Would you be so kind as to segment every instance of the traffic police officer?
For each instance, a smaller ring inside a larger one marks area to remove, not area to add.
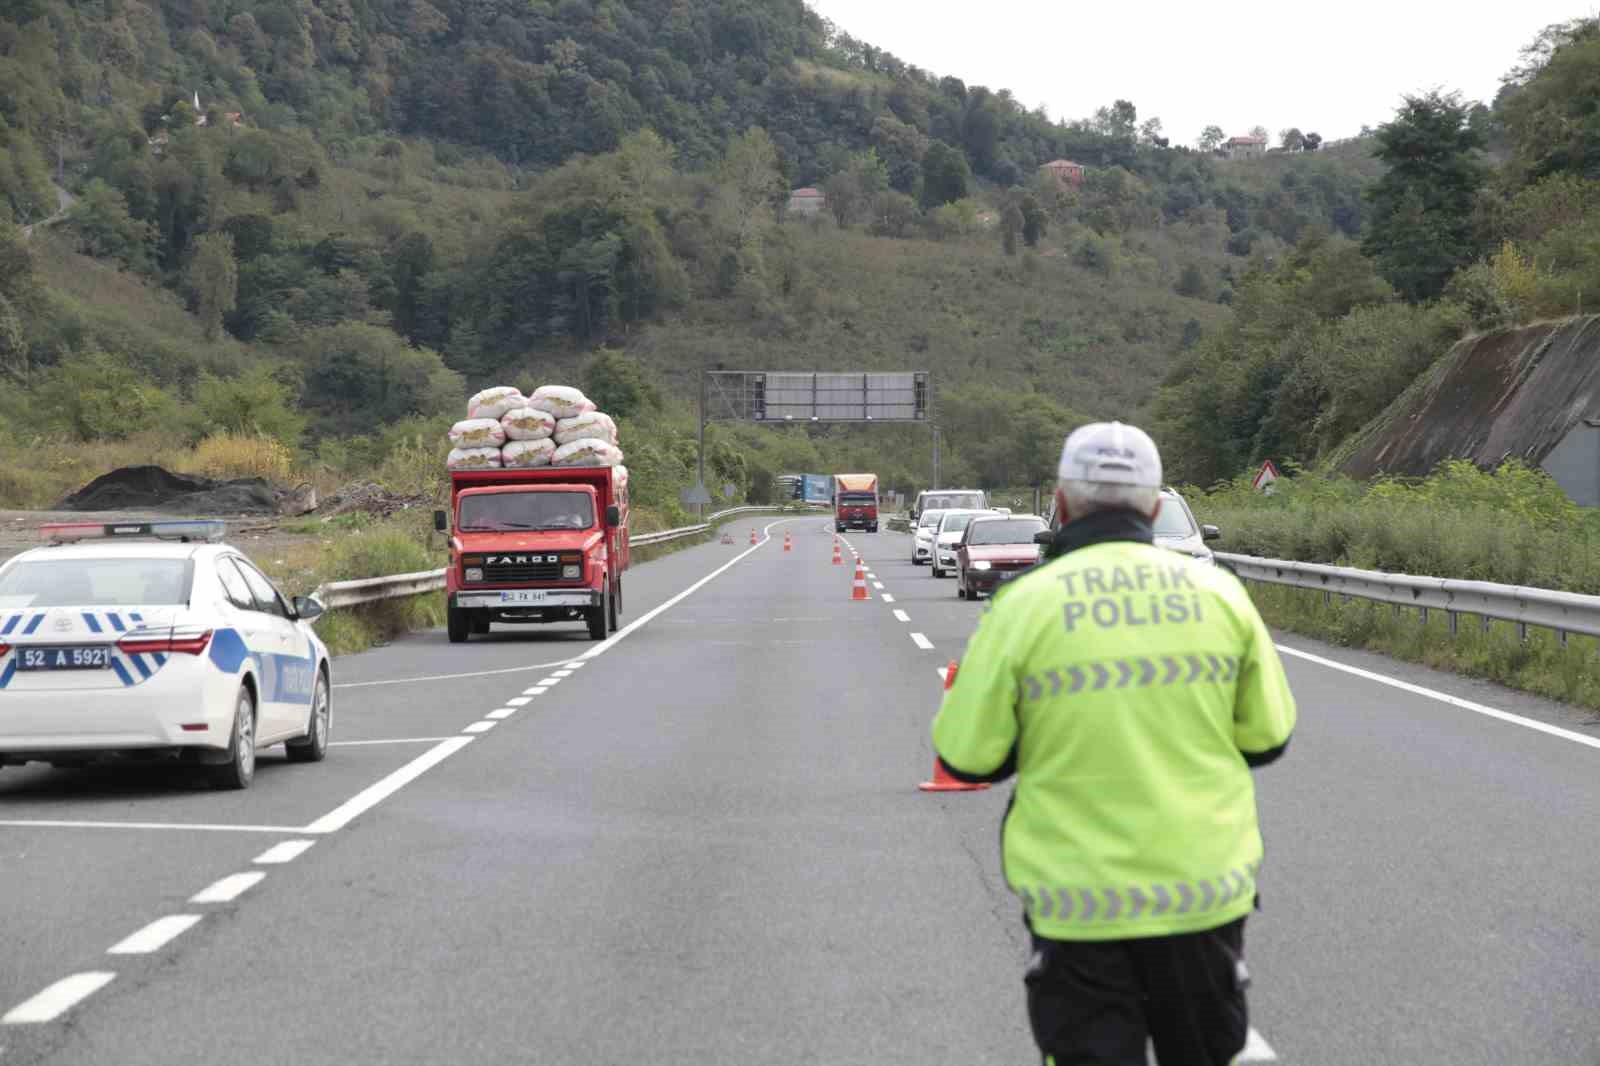
[[[1292,696],[1268,631],[1239,581],[1214,566],[1153,546],[1152,522],[1160,505],[1161,461],[1154,442],[1140,429],[1114,422],[1084,426],[1066,438],[1055,499],[1060,522],[1050,561],[1007,584],[989,603],[933,726],[934,747],[947,772],[966,781],[1019,780],[1001,832],[1005,877],[1022,902],[1034,945],[1025,976],[1031,1028],[1047,1064],[1058,1066],[1145,1066],[1148,1039],[1161,1066],[1226,1066],[1247,1040],[1243,925],[1255,901],[1262,851],[1251,771],[1283,753],[1296,720]]]

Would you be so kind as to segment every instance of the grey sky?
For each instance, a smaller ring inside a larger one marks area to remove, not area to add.
[[[1193,143],[1204,126],[1214,123],[1236,135],[1259,123],[1274,133],[1292,125],[1336,140],[1390,119],[1403,94],[1438,86],[1489,103],[1523,47],[1546,25],[1595,12],[1591,4],[1537,0],[1500,4],[1422,0],[1350,0],[1338,5],[1301,5],[1253,1],[1210,4],[1159,2],[1098,4],[1055,0],[1009,0],[977,5],[963,0],[808,0],[813,9],[855,36],[918,66],[995,89],[1008,88],[1030,109],[1044,104],[1053,119],[1089,117],[1096,108],[1121,97],[1135,103],[1141,120],[1158,115],[1174,143]]]

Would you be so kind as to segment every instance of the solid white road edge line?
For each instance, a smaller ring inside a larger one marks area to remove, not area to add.
[[[129,829],[148,830],[183,830],[209,832],[235,832],[291,835],[303,832],[302,828],[277,826],[206,824],[134,822],[47,820],[19,820],[0,820],[0,827],[17,828]]]
[[[1249,1062],[1277,1061],[1277,1055],[1257,1030],[1252,1027],[1248,1030],[1246,1046],[1235,1061],[1240,1063]]]
[[[780,519],[763,527],[763,536],[760,542],[749,547],[686,589],[636,619],[605,640],[595,646],[578,658],[582,660],[591,660],[607,652],[631,634],[661,614],[673,607],[758,550],[770,539],[770,531],[775,526],[805,519]]]
[[[571,666],[565,659],[560,661],[543,663],[507,668],[451,674],[430,675],[358,682],[335,683],[333,689],[360,688],[440,681],[445,681],[548,670],[553,667]]]
[[[1281,653],[1447,704],[1452,706],[1567,740],[1600,750],[1600,738],[1594,737],[1497,709],[1370,671],[1351,666],[1279,644],[1274,645]]]
[[[281,842],[264,852],[252,861],[256,864],[273,865],[291,862],[313,846],[316,841],[308,840],[292,840]]]
[[[249,871],[226,876],[190,898],[189,902],[197,904],[225,903],[233,901],[266,878],[266,873],[261,871]]]
[[[159,950],[203,919],[197,913],[168,916],[155,920],[110,948],[106,953],[114,955],[149,954]]]
[[[910,634],[912,641],[922,650],[933,650],[934,644],[923,634],[918,632],[914,632]]]
[[[471,723],[461,731],[466,734],[480,734],[485,733],[494,728],[497,723],[494,721],[481,720]]]
[[[510,717],[516,713],[517,707],[504,707],[491,712],[485,718],[496,720],[502,720]]]
[[[458,736],[442,742],[385,777],[334,809],[296,832],[323,834],[337,831],[439,763],[472,743],[475,738],[468,736]]]
[[[910,620],[909,616],[903,609],[895,609],[893,613],[897,620],[903,623],[908,623]]]
[[[116,976],[114,972],[94,971],[71,975],[56,982],[0,1017],[0,1024],[10,1025],[42,1023],[52,1021],[112,981]]]
[[[363,740],[330,741],[328,746],[367,746],[401,744],[435,743],[450,738],[444,737],[416,737],[410,738],[375,739]]]

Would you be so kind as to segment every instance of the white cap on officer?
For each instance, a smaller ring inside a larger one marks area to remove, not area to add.
[[[1149,435],[1139,428],[1118,422],[1088,424],[1072,432],[1065,441],[1059,466],[1059,479],[1063,482],[1078,482],[1093,485],[1120,485],[1139,488],[1158,489],[1162,486],[1162,465],[1158,449]]]

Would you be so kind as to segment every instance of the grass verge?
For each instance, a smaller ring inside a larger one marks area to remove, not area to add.
[[[1432,610],[1423,624],[1418,610],[1359,600],[1342,601],[1336,594],[1326,603],[1320,591],[1251,582],[1248,588],[1267,624],[1344,647],[1366,650],[1431,667],[1499,683],[1516,689],[1590,709],[1600,709],[1600,671],[1595,670],[1600,641],[1570,634],[1564,646],[1555,632],[1529,627],[1527,642],[1519,640],[1515,625],[1458,613],[1458,633],[1451,635],[1446,613]]]

